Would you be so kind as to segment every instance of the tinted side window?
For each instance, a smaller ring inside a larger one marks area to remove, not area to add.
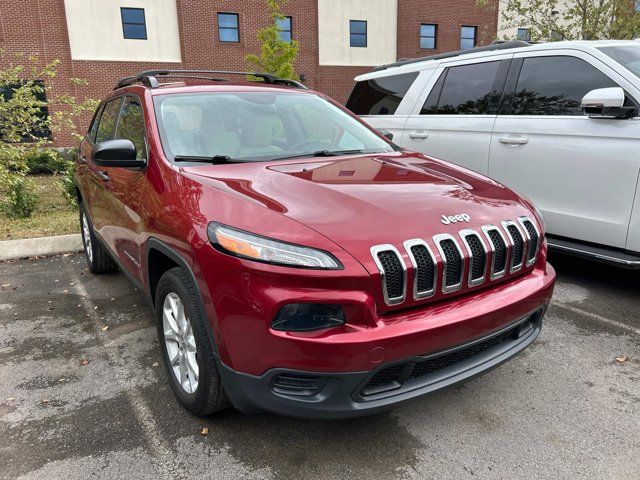
[[[106,103],[100,116],[100,118],[96,136],[96,143],[114,139],[114,133],[122,98],[117,98]]]
[[[418,71],[412,73],[390,76],[358,82],[355,86],[347,102],[346,106],[354,113],[358,115],[390,115],[394,114],[406,93],[418,75]]]
[[[497,102],[501,93],[494,89],[501,61],[482,63],[452,67],[448,68],[438,81],[424,104],[421,114],[435,114],[446,115],[457,114],[461,115],[482,114],[491,114],[496,112]]]
[[[87,133],[87,137],[91,142],[95,142],[96,135],[98,127],[99,121],[102,111],[102,107],[100,107],[96,113],[91,124]]]
[[[136,158],[141,159],[146,159],[145,129],[144,118],[142,108],[139,100],[132,97],[126,97],[125,102],[121,111],[120,118],[117,127],[116,139],[127,139],[131,141],[136,148]]]
[[[578,58],[563,56],[541,57],[526,58],[523,63],[513,99],[511,114],[517,115],[567,115],[578,116],[582,115],[581,102],[583,96],[591,90],[618,86],[610,78],[586,62]]]

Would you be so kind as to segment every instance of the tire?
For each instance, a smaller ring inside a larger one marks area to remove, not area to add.
[[[117,265],[106,250],[101,244],[95,235],[92,223],[87,213],[83,203],[81,203],[79,208],[80,214],[80,226],[83,244],[83,248],[85,256],[90,272],[98,274],[113,272],[117,270]]]
[[[176,267],[163,274],[159,281],[155,298],[155,312],[157,324],[157,332],[164,366],[171,386],[180,403],[188,410],[197,416],[204,416],[228,407],[229,403],[223,390],[214,352],[206,326],[207,319],[201,308],[196,288],[183,268]]]

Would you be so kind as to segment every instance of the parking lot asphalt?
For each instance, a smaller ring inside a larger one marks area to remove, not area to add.
[[[640,272],[626,271],[560,256],[551,259],[558,272],[558,285],[539,340],[522,354],[496,370],[465,384],[403,405],[388,413],[346,421],[301,420],[269,415],[245,416],[232,409],[202,419],[190,415],[178,405],[164,377],[150,309],[143,297],[122,274],[95,276],[88,272],[82,255],[62,256],[0,263],[0,478],[192,478],[367,478],[482,479],[640,478]]]

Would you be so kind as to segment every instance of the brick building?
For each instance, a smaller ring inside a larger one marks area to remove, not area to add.
[[[269,21],[264,0],[0,0],[0,48],[11,54],[17,52],[39,55],[43,61],[61,60],[57,77],[47,81],[55,95],[66,94],[99,98],[110,92],[119,78],[147,69],[163,68],[248,69],[243,57],[248,53],[257,53],[260,49],[255,33]],[[399,58],[421,56],[489,43],[497,36],[497,9],[477,7],[475,0],[290,0],[282,12],[288,17],[281,25],[282,35],[299,41],[300,51],[296,67],[310,87],[326,93],[341,102],[345,100],[353,84],[353,77],[379,64],[391,62]],[[87,79],[89,87],[74,86],[69,81],[71,77]],[[58,144],[70,143],[70,138],[56,138]]]

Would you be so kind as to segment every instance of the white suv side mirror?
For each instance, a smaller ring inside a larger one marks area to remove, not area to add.
[[[610,88],[594,89],[587,93],[582,100],[582,108],[585,114],[591,118],[612,119],[628,118],[637,113],[635,107],[625,107],[625,93],[623,89],[619,87],[612,87]]]

